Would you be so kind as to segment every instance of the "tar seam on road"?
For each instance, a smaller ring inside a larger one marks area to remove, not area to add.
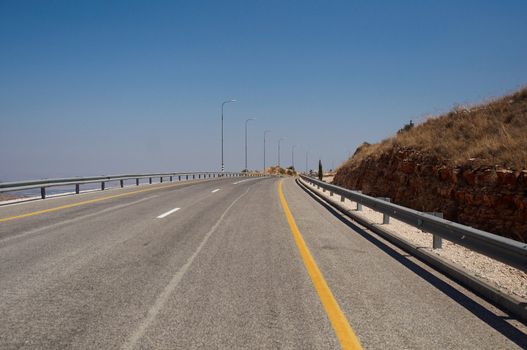
[[[160,311],[187,271],[210,237],[217,229],[231,208],[244,196],[250,191],[250,186],[245,192],[234,200],[225,210],[217,221],[206,234],[192,255],[188,259],[184,265],[180,268],[165,287],[152,306],[148,311],[146,318],[142,321],[123,346],[122,349],[128,350],[134,348],[152,322],[154,321]]]
[[[50,208],[38,211],[23,214],[9,217],[5,218],[0,218],[0,223],[16,219],[28,217],[50,212],[66,209],[83,205],[97,202],[110,199],[122,197],[134,194],[152,191],[154,190],[170,188],[182,185],[184,183],[178,183],[176,184],[151,188],[140,190],[119,194],[108,196],[80,202]]]
[[[179,210],[180,210],[179,206],[178,208],[175,208],[156,217],[159,219],[165,218],[167,216]]]
[[[283,179],[278,183],[278,191],[281,203],[296,244],[302,258],[305,267],[310,277],[332,326],[336,334],[342,349],[347,350],[358,350],[362,348],[358,339],[332,293],[308,248],[300,232],[293,216],[289,208],[284,195],[282,187]]]
[[[0,239],[0,245],[6,242],[11,240],[20,238],[40,232],[45,230],[50,229],[56,228],[66,224],[72,223],[80,220],[93,217],[111,211],[124,208],[144,201],[158,197],[158,195],[154,195],[145,197],[135,201],[114,206],[92,213],[80,216],[79,216],[46,226],[37,228],[14,236],[7,237],[3,239]]]

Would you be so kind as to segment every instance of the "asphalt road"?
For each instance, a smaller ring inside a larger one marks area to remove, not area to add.
[[[230,179],[179,184],[164,184],[91,193],[0,207],[0,349],[339,349],[339,339],[301,255],[279,197],[278,178]],[[347,321],[365,349],[510,349],[527,347],[525,326],[510,319],[500,311],[388,243],[339,216],[314,199],[290,178],[283,181],[284,197],[306,245]]]

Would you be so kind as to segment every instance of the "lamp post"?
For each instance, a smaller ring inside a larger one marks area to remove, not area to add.
[[[283,139],[285,138],[280,138],[278,141],[278,166],[280,169],[280,147],[281,141],[285,140]]]
[[[307,176],[308,173],[308,153],[310,152],[306,151],[305,164],[305,172]]]
[[[295,169],[294,162],[294,152],[296,145],[292,145],[292,168]]]
[[[248,118],[250,119],[246,119],[245,124],[245,169],[246,173],[248,171],[247,156],[247,130],[248,122],[256,120],[255,118]]]
[[[266,169],[266,134],[271,132],[271,130],[265,130],[264,133],[264,144],[263,161],[263,172],[265,175]]]
[[[224,112],[223,114],[224,109],[224,105],[227,103],[237,102],[237,100],[226,100],[228,101],[224,101],[221,106],[221,171],[223,174],[224,170]]]

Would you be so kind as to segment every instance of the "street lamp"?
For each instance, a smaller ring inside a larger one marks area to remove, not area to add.
[[[265,130],[264,133],[264,144],[263,161],[263,172],[265,175],[266,169],[266,134],[271,132],[271,130]]]
[[[228,101],[224,101],[221,106],[221,171],[223,174],[224,170],[224,112],[223,114],[224,109],[224,105],[227,103],[237,102],[237,100],[226,100]]]
[[[305,161],[306,161],[305,164],[305,172],[307,176],[308,172],[308,156],[309,152],[307,150],[306,152],[305,156],[306,154]]]
[[[294,152],[296,145],[292,145],[292,168],[295,169],[294,162]]]
[[[280,145],[281,141],[285,140],[283,139],[285,138],[280,138],[278,141],[278,166],[280,169]]]
[[[247,158],[247,126],[249,121],[253,121],[257,119],[254,118],[248,118],[250,119],[246,119],[245,124],[245,169],[246,173],[248,169]]]

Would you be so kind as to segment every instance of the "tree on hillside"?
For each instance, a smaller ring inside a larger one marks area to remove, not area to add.
[[[321,160],[319,160],[318,171],[318,176],[319,180],[321,180],[322,182],[323,176],[323,170]]]
[[[410,130],[414,127],[414,124],[412,120],[411,119],[409,123],[404,125],[404,127],[397,131],[399,132],[396,133],[401,134],[405,132],[408,132]]]

